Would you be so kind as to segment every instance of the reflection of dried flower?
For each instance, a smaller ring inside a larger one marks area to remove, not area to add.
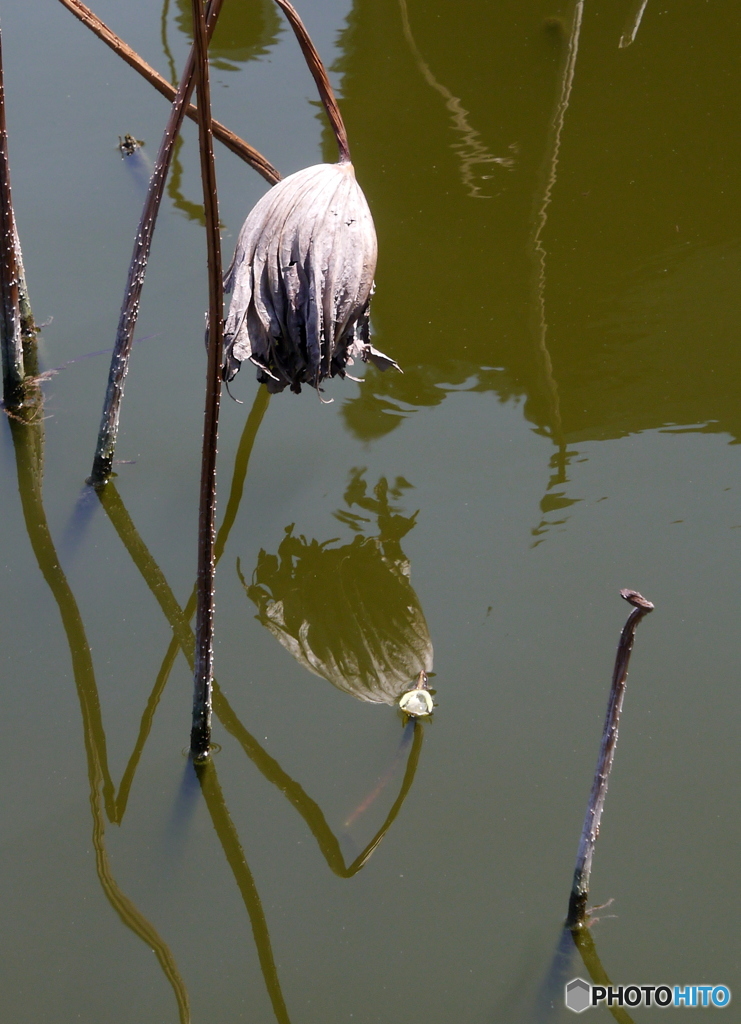
[[[383,478],[374,490],[374,497],[368,496],[365,481],[355,472],[345,497],[347,501],[377,515],[380,535],[368,537],[358,533],[351,543],[335,546],[336,541],[319,542],[295,536],[289,526],[275,556],[261,550],[251,585],[243,580],[247,593],[258,609],[258,618],[303,667],[363,701],[394,705],[411,686],[420,683],[432,669],[433,649],[425,618],[417,596],[409,580],[410,567],[398,541],[415,525],[415,517],[400,516],[388,499],[399,494],[400,486],[390,489]],[[337,517],[355,529],[368,520],[344,511]],[[415,705],[409,713],[420,714]]]
[[[258,367],[258,378],[273,393],[288,387],[299,393],[302,382],[317,388],[324,378],[345,374],[345,366],[356,358],[374,362],[381,370],[397,364],[370,346],[368,324],[370,299],[377,256],[376,235],[370,211],[349,162],[311,166],[280,181],[254,206],[240,233],[234,259],[225,279],[225,288],[233,292],[225,329],[223,378],[230,381],[246,358]]]

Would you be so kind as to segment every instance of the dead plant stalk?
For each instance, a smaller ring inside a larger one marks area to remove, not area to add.
[[[16,241],[15,222],[11,195],[7,129],[5,111],[5,96],[2,65],[2,43],[0,39],[0,343],[2,350],[3,390],[5,405],[10,408],[17,407],[22,400],[25,374],[22,337],[19,284],[21,276]]]
[[[629,663],[635,637],[636,628],[643,617],[654,609],[654,605],[635,590],[623,589],[619,594],[634,607],[622,631],[617,649],[610,693],[599,755],[579,845],[566,924],[570,929],[581,928],[586,922],[590,877],[594,850],[599,831],[618,735],[618,727],[625,692]]]
[[[193,720],[191,735],[191,755],[194,761],[204,761],[209,755],[211,732],[211,713],[213,674],[214,593],[215,570],[214,546],[215,540],[216,464],[221,383],[221,371],[223,340],[223,293],[217,188],[214,159],[207,49],[207,33],[202,0],[192,0],[199,124],[199,139],[208,253],[209,302],[208,355],[201,472],[198,545],[197,604]]]

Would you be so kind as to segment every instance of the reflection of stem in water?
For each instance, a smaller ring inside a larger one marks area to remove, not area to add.
[[[31,545],[43,576],[58,606],[69,646],[73,670],[81,711],[89,763],[95,762],[99,768],[106,811],[110,820],[114,820],[114,788],[107,765],[106,742],[92,660],[79,608],[58,560],[43,506],[42,489],[44,432],[42,414],[42,398],[39,390],[35,398],[35,409],[27,404],[23,412],[33,416],[33,422],[23,423],[16,419],[9,419],[16,454],[19,490],[25,523]]]
[[[362,852],[350,865],[346,866],[338,842],[318,805],[280,766],[242,725],[216,682],[213,697],[214,712],[227,730],[233,735],[268,781],[276,785],[306,821],[332,871],[342,877],[350,877],[362,868],[381,841],[397,816],[413,782],[421,752],[423,729],[420,723],[414,724],[414,737],[400,791],[382,826]],[[161,607],[173,630],[173,640],[144,714],[136,747],[127,767],[121,787],[119,814],[123,814],[129,787],[150,728],[153,714],[178,650],[182,649],[189,666],[193,665],[193,634],[188,621],[193,611],[181,611],[161,571],[141,540],[116,494],[113,490],[114,501],[104,499],[103,503],[121,539]],[[234,478],[232,498],[241,493],[242,468],[246,473],[246,458]]]
[[[253,877],[248,865],[236,830],[228,811],[213,762],[206,762],[196,768],[204,797],[213,825],[233,874],[248,913],[263,975],[276,1019],[281,1024],[291,1024],[281,989],[271,945],[267,923]]]
[[[175,62],[169,44],[167,36],[167,26],[169,14],[170,0],[164,0],[161,16],[161,41],[169,69],[170,81],[173,86],[177,88],[177,74]]]
[[[542,191],[536,196],[533,234],[531,244],[534,262],[534,303],[535,311],[533,329],[536,339],[536,350],[544,387],[550,408],[550,436],[557,449],[552,461],[555,471],[548,484],[548,492],[554,486],[567,482],[566,470],[569,456],[563,434],[559,391],[548,346],[545,301],[547,255],[542,238],[557,177],[558,163],[566,111],[569,105],[574,78],[584,6],[584,0],[576,0],[561,78],[558,99],[549,127],[547,155],[544,164],[544,181]],[[552,496],[547,494],[541,503],[541,508],[544,513],[573,504],[562,493]],[[549,526],[556,524],[543,519],[532,532],[534,537],[539,538]],[[536,539],[531,547],[542,543],[542,539]]]
[[[112,482],[98,495],[125,547],[156,599],[173,630],[173,640],[142,717],[138,739],[122,779],[116,811],[122,818],[139,759],[149,733],[154,715],[178,649],[182,649],[189,667],[193,668],[194,635],[189,623],[194,610],[194,593],[185,612],[181,610],[164,575],[139,535]],[[281,992],[272,954],[267,926],[256,889],[222,796],[213,765],[198,765],[198,771],[204,795],[216,830],[244,900],[251,922],[263,974],[277,1020],[288,1024],[289,1020]],[[219,535],[218,556],[223,551],[229,531],[235,519],[242,494],[249,459],[257,431],[271,396],[263,389],[259,389],[253,408],[245,426],[236,458],[229,501]]]
[[[602,986],[612,986],[612,983],[600,960],[589,928],[583,928],[571,932],[573,940],[593,983]],[[633,1020],[621,1006],[611,1005],[607,1007],[614,1018],[621,1024],[634,1024]]]
[[[380,843],[398,814],[413,782],[421,751],[424,727],[413,721],[407,728],[414,729],[414,738],[400,791],[382,826],[355,860],[346,867],[339,844],[318,804],[291,778],[242,725],[215,680],[212,709],[224,726],[236,739],[267,780],[276,785],[305,820],[331,870],[341,877],[349,878],[361,869]],[[150,728],[155,709],[178,649],[182,649],[189,666],[193,665],[194,636],[189,624],[191,613],[181,611],[164,576],[139,536],[113,485],[109,484],[101,499],[124,544],[173,628],[172,659],[164,664],[144,714],[136,747],[124,774],[120,794],[122,816],[135,770]],[[279,1022],[288,1022],[288,1017],[274,963],[267,926],[258,895],[235,829],[225,805],[213,764],[208,762],[197,769],[213,824],[234,874],[250,918],[263,974],[276,1017]],[[245,431],[240,452],[235,468],[230,503],[222,530],[231,528],[240,499],[252,443],[269,396],[251,411],[255,419],[252,431]],[[223,531],[219,554],[227,540]],[[264,388],[257,395],[268,395]]]
[[[174,147],[170,172],[167,184],[167,192],[172,202],[174,207],[184,212],[187,218],[195,221],[202,225],[205,225],[205,214],[202,204],[191,202],[184,197],[181,187],[183,172],[180,154],[183,144],[182,136],[178,135]],[[168,40],[167,29],[170,0],[165,0],[161,17],[161,37],[162,45],[168,64],[171,84],[176,87],[178,82],[176,66]]]
[[[536,258],[536,295],[535,299],[537,322],[536,328],[538,349],[543,373],[551,405],[552,421],[552,438],[563,453],[563,442],[559,394],[547,341],[547,325],[545,307],[546,265],[546,252],[541,238],[547,221],[547,214],[556,180],[562,133],[573,84],[582,20],[584,0],[577,0],[575,7],[562,75],[559,96],[549,129],[549,145],[543,194],[536,202],[535,228],[531,243]]]
[[[188,995],[170,949],[151,924],[120,889],[113,876],[105,844],[105,819],[101,802],[101,790],[109,820],[115,820],[114,789],[107,765],[106,743],[91,655],[77,603],[61,568],[48,526],[42,498],[43,454],[44,439],[40,391],[36,398],[37,408],[27,408],[34,421],[26,424],[11,420],[10,425],[16,455],[20,498],[29,539],[41,571],[58,605],[70,652],[74,677],[81,709],[90,788],[90,802],[93,819],[93,844],[96,856],[96,870],[105,895],[123,923],[154,951],[176,997],[181,1024],[188,1024],[190,1019]]]
[[[360,870],[377,847],[396,818],[413,782],[421,751],[424,727],[418,722],[414,727],[414,737],[399,793],[381,828],[357,858],[346,867],[338,842],[319,807],[259,744],[243,726],[215,682],[213,700],[214,712],[227,730],[234,736],[265,777],[280,789],[305,820],[332,871],[342,877],[350,877]],[[116,810],[122,817],[128,791],[150,728],[154,712],[180,648],[189,666],[193,664],[193,633],[189,625],[194,609],[193,594],[185,609],[181,610],[161,570],[139,536],[114,487],[110,487],[110,497],[104,491],[100,495],[101,501],[123,543],[173,629],[173,637],[142,719],[138,741],[124,774],[119,797],[121,804]],[[244,430],[235,462],[231,489],[215,548],[217,560],[221,557],[240,504],[250,456],[256,435],[270,397],[265,389],[259,388]]]
[[[113,876],[105,844],[105,821],[100,802],[100,772],[97,762],[89,760],[88,765],[90,784],[90,800],[93,819],[93,843],[96,854],[96,870],[105,895],[123,923],[154,951],[162,970],[173,989],[178,1005],[180,1024],[190,1024],[190,1015],[188,994],[170,949],[152,925],[121,890]]]
[[[141,720],[138,738],[122,779],[115,807],[117,821],[122,819],[137,766],[150,731],[155,712],[179,651],[181,648],[192,672],[193,665],[194,636],[189,624],[195,610],[195,587],[182,611],[158,565],[142,540],[117,491],[111,482],[110,495],[103,491],[96,492],[117,533],[162,610],[173,631],[173,638],[169,646]],[[232,482],[223,520],[216,539],[215,558],[218,563],[237,514],[243,491],[249,461],[258,429],[269,403],[270,396],[266,389],[259,388],[239,443],[232,476]]]
[[[626,25],[626,28],[621,37],[618,44],[619,48],[625,48],[631,45],[634,41],[641,23],[642,18],[649,0],[636,0]]]
[[[120,497],[112,480],[105,490],[96,492],[103,507],[137,568],[148,583],[173,630],[177,646],[190,653],[191,663],[194,638],[188,621],[183,614],[162,572],[149,553]],[[143,713],[136,743],[123,775],[115,803],[115,820],[119,822],[123,819],[131,787],[139,760],[150,731],[156,709],[169,676],[169,667],[167,672],[160,671]]]
[[[584,928],[573,930],[567,926],[562,929],[548,974],[538,994],[533,1024],[545,1024],[550,1019],[561,1019],[565,985],[573,978],[575,971],[573,951],[577,950],[594,985],[611,986],[612,983],[599,958],[590,929]],[[617,1005],[610,1005],[606,1007],[619,1024],[634,1024],[633,1020],[623,1008]]]
[[[461,177],[470,197],[477,198],[492,198],[481,194],[481,187],[475,184],[473,167],[478,164],[498,164],[509,169],[514,165],[511,158],[495,157],[490,154],[481,140],[480,133],[472,128],[468,120],[469,113],[462,105],[461,101],[436,79],[421,54],[412,35],[406,0],[399,0],[404,35],[418,67],[428,84],[444,98],[446,105],[452,116],[453,130],[461,134],[462,140],[452,145],[460,160]]]
[[[413,783],[421,751],[423,736],[423,724],[415,721],[409,724],[414,728],[414,737],[400,791],[380,829],[356,858],[347,867],[341,852],[339,842],[331,830],[319,805],[280,766],[277,761],[268,754],[240,722],[219,687],[214,685],[214,711],[224,726],[238,741],[248,756],[268,781],[275,784],[303,818],[314,836],[331,870],[340,877],[349,878],[361,869],[381,842],[397,815]]]

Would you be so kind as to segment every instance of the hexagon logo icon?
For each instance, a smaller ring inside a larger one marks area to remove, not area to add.
[[[576,1013],[580,1013],[588,1008],[590,1004],[590,995],[591,987],[587,982],[580,978],[576,978],[569,982],[565,987],[565,1003],[566,1007]]]

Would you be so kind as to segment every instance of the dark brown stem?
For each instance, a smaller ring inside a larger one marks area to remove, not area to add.
[[[341,164],[351,162],[348,138],[343,119],[340,111],[324,65],[298,13],[288,0],[274,0],[284,12],[296,36],[309,69],[317,86],[321,100],[324,106],[336,137]]]
[[[608,786],[618,735],[618,728],[625,690],[629,664],[637,626],[643,617],[654,609],[654,605],[637,592],[625,589],[620,591],[621,596],[634,607],[622,631],[617,650],[610,693],[599,755],[579,845],[566,924],[571,929],[582,927],[585,923],[592,861]]]
[[[16,248],[15,222],[11,197],[4,87],[2,67],[2,48],[0,40],[0,346],[2,350],[3,392],[6,406],[11,409],[20,405],[23,395],[23,383],[25,375],[21,323],[18,258]]]
[[[190,53],[160,146],[139,224],[114,346],[95,456],[89,483],[97,487],[105,484],[111,472],[120,416],[120,409],[144,280],[156,221],[175,144],[195,82],[195,46]],[[213,31],[223,0],[211,0],[206,14],[208,35]]]
[[[138,72],[156,89],[171,102],[176,98],[177,93],[171,84],[159,74],[87,7],[78,0],[59,0],[64,6],[127,63]],[[212,120],[213,135],[235,154],[243,159],[271,184],[275,184],[281,177],[279,173],[265,157],[220,122]],[[185,115],[197,123],[198,116],[196,106],[191,104],[186,107]]]
[[[214,593],[215,571],[214,545],[215,541],[216,464],[221,386],[221,369],[223,341],[223,292],[217,190],[211,124],[211,110],[207,50],[207,33],[202,0],[192,0],[199,120],[199,137],[208,252],[209,302],[208,357],[201,474],[198,549],[196,641],[195,655],[193,721],[191,736],[191,755],[194,761],[201,761],[209,757],[213,676]]]

